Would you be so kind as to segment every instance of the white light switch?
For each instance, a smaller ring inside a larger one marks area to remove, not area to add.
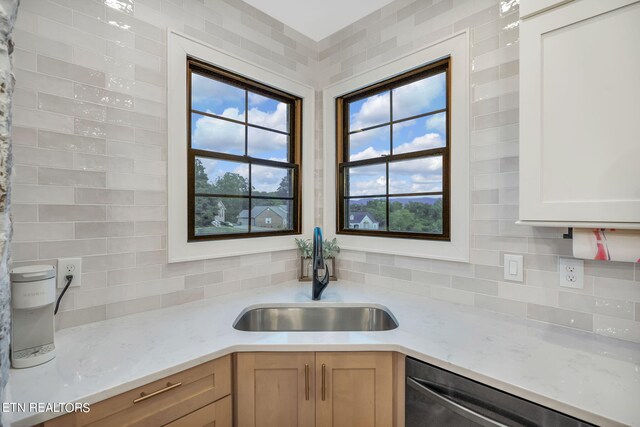
[[[511,260],[510,262],[509,260],[509,274],[512,275],[512,276],[517,274],[518,270],[518,266],[516,261]]]
[[[523,255],[518,255],[504,254],[504,279],[506,280],[522,282],[523,280]]]

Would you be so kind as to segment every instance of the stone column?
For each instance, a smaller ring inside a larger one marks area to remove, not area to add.
[[[10,211],[11,175],[12,158],[11,151],[11,105],[15,78],[13,74],[11,54],[13,50],[12,32],[17,12],[19,0],[0,0],[0,402],[4,402],[4,389],[8,380],[10,333],[10,292],[9,269],[10,244],[12,231]]]

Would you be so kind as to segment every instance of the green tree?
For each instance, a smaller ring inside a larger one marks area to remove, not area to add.
[[[227,172],[216,180],[212,187],[213,192],[218,194],[233,195],[248,195],[249,184],[246,178],[239,174],[231,172]],[[225,220],[234,224],[238,222],[238,216],[241,211],[248,208],[248,199],[240,198],[225,198],[221,200],[226,209]]]
[[[282,197],[290,197],[291,195],[291,182],[290,175],[288,172],[282,179],[278,187],[275,192],[275,195]]]
[[[209,197],[195,197],[195,227],[209,227],[217,213],[217,199]],[[200,159],[195,159],[195,194],[209,194],[213,192],[213,187],[209,180],[207,173]]]

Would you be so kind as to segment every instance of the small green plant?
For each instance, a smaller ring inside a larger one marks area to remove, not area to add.
[[[338,253],[340,253],[340,248],[338,245],[337,240],[338,239],[334,238],[330,241],[328,240],[324,240],[323,245],[323,255],[324,259],[335,258]]]
[[[297,245],[302,257],[305,258],[311,258],[312,254],[312,247],[311,240],[309,239],[300,239],[296,238],[295,241]]]
[[[338,253],[340,253],[340,248],[338,245],[337,240],[338,239],[334,238],[330,241],[328,240],[324,240],[323,245],[323,257],[326,259],[335,258]],[[295,241],[301,254],[302,258],[312,258],[313,245],[311,239],[297,239],[296,237]]]

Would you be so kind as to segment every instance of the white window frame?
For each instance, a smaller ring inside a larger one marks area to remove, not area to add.
[[[295,235],[275,236],[209,241],[187,242],[187,111],[187,57],[195,58],[297,96],[303,100],[302,117],[302,157],[301,174],[302,184],[301,205],[302,225],[301,234],[311,236],[314,219],[314,188],[313,183],[314,151],[313,147],[315,92],[314,88],[278,74],[178,32],[170,30],[167,37],[168,51],[168,70],[167,77],[168,99],[168,176],[168,262],[171,263],[292,249],[296,248],[294,240]]]
[[[450,158],[451,166],[450,185],[451,241],[426,240],[337,234],[340,245],[343,249],[465,262],[469,261],[470,230],[469,221],[470,196],[469,189],[469,87],[469,39],[467,31],[463,31],[381,66],[334,84],[324,89],[323,94],[324,116],[324,214],[323,219],[324,233],[331,238],[336,236],[336,147],[335,136],[336,98],[446,57],[451,56],[451,107]]]

